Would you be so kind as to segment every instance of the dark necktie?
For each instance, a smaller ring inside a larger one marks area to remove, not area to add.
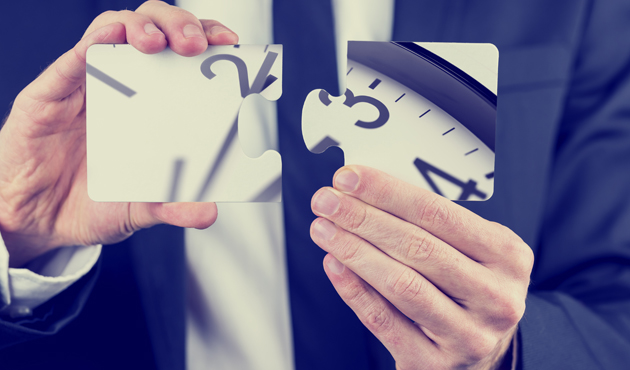
[[[384,349],[359,321],[354,313],[343,303],[324,273],[322,262],[325,253],[313,243],[309,235],[310,225],[315,217],[310,210],[310,198],[321,186],[331,185],[333,173],[343,165],[343,156],[337,148],[321,154],[313,154],[305,147],[301,131],[301,111],[307,94],[314,89],[323,88],[333,95],[338,95],[333,15],[330,0],[311,1],[275,0],[273,5],[274,43],[283,44],[283,94],[278,103],[279,141],[283,164],[283,195],[288,271],[295,360],[297,370],[312,369],[316,370],[389,368],[392,363]],[[389,364],[381,368],[383,361]]]

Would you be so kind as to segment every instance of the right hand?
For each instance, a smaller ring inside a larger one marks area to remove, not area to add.
[[[85,93],[86,53],[91,45],[101,43],[129,43],[142,52],[150,54],[162,51],[167,46],[182,56],[193,56],[204,52],[209,44],[225,45],[238,43],[237,35],[216,21],[198,19],[188,12],[159,1],[147,1],[135,11],[105,12],[94,20],[79,43],[50,66],[18,95],[0,135],[0,232],[10,254],[10,267],[19,267],[47,251],[64,246],[112,243],[123,240],[139,229],[163,223],[185,227],[206,228],[216,221],[217,211],[215,203],[96,203],[87,196],[86,156]]]

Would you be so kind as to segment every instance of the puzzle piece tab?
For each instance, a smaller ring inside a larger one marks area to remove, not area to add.
[[[302,112],[302,128],[304,141],[311,152],[321,153],[331,146],[337,146],[344,150],[345,164],[361,164],[382,170],[405,181],[435,192],[453,200],[486,200],[492,195],[494,184],[494,150],[496,115],[496,89],[498,65],[498,51],[492,44],[448,44],[350,41],[348,45],[347,88],[343,96],[333,97],[323,90],[314,90],[307,97]]]
[[[194,57],[181,57],[169,49],[157,54],[145,55],[128,45],[94,45],[88,50],[87,69],[87,131],[88,193],[94,201],[164,202],[171,201],[281,201],[281,157],[268,138],[275,135],[275,122],[266,122],[267,126],[257,127],[262,122],[239,122],[240,107],[272,105],[282,94],[282,45],[209,46],[205,53]],[[249,158],[239,142],[245,142],[258,148],[258,158]]]

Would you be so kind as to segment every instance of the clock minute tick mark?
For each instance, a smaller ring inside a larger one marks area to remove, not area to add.
[[[488,179],[490,179],[494,178],[494,172],[491,172],[487,174],[484,176]]]
[[[425,115],[431,111],[431,109],[429,109],[421,115],[418,117],[421,118]]]
[[[397,102],[403,97],[407,94],[405,93],[403,93],[399,98],[394,101]]]
[[[377,78],[372,82],[373,83],[369,85],[369,88],[373,90],[381,83],[381,80]]]
[[[455,129],[455,127],[452,128],[442,134],[442,136],[443,136],[449,133]]]
[[[353,67],[351,67],[348,71],[346,75],[349,75],[350,73],[353,69]]]
[[[465,156],[469,156],[468,155],[473,153],[479,150],[477,149],[479,148],[476,148],[466,153]]]
[[[264,51],[262,52],[266,53],[268,49],[268,46],[270,45],[266,45]]]

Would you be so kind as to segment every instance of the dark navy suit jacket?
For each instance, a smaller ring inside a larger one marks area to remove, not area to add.
[[[400,0],[396,2],[394,37],[395,41],[493,42],[500,50],[495,195],[487,202],[463,204],[480,215],[510,227],[533,248],[536,258],[525,315],[519,326],[519,367],[523,369],[626,369],[630,363],[630,2],[619,0],[464,1],[460,0],[425,1]],[[134,369],[138,368],[185,369],[185,298],[186,286],[182,229],[162,226],[140,232],[121,244],[105,248],[97,269],[37,310],[29,320],[0,320],[0,369]],[[302,147],[299,162],[290,162],[283,151],[285,201],[287,250],[297,369],[393,369],[393,360],[337,296],[320,266],[324,253],[309,240],[308,227],[313,218],[308,201],[318,187],[329,184],[333,169],[341,163],[338,155],[312,156]],[[0,24],[3,41],[0,63],[0,109],[8,109],[7,104],[41,69],[76,42],[93,17],[107,8],[135,8],[137,1],[97,1],[68,0],[52,2],[21,1],[2,5]],[[317,181],[300,182],[301,173],[315,169],[320,175]],[[290,141],[281,129],[280,144]],[[327,86],[304,86],[305,92]],[[300,104],[291,114],[299,116]]]

